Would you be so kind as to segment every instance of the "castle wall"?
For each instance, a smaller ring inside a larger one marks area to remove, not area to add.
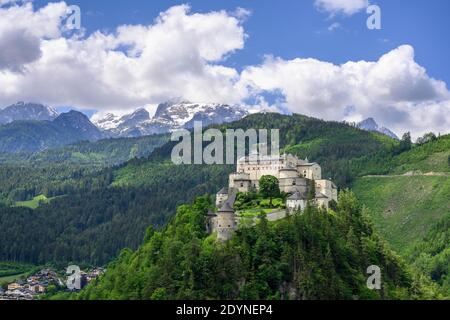
[[[315,180],[316,193],[317,192],[319,192],[323,194],[329,198],[329,200],[333,200],[337,201],[338,194],[337,189],[333,183],[333,182],[329,180],[322,179],[320,180]]]
[[[252,186],[252,182],[250,179],[250,175],[246,173],[240,172],[236,173],[234,173],[229,176],[229,188],[234,188],[238,190],[240,192],[248,192],[251,190]]]
[[[318,180],[322,179],[322,175],[321,168],[319,165],[314,163],[315,164],[301,164],[297,166],[297,170],[299,174],[308,179],[313,180]]]
[[[291,213],[301,210],[304,210],[306,207],[306,201],[304,200],[287,200],[286,205],[287,210]]]
[[[301,160],[296,157],[292,155],[273,156],[269,156],[259,157],[256,155],[251,156],[242,158],[238,160],[237,167],[237,172],[243,172],[249,174],[251,181],[259,181],[262,176],[267,175],[271,175],[280,178],[279,171],[283,169],[293,168],[296,169],[297,165],[307,163],[303,160]]]
[[[297,176],[295,177],[288,177],[279,179],[279,183],[280,191],[293,194],[293,193],[297,192],[304,193],[307,191],[307,180],[304,178],[299,177],[297,173],[296,172]]]

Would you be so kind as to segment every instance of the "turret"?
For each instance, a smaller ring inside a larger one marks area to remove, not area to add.
[[[236,223],[235,211],[233,210],[228,202],[224,202],[224,203],[217,213],[216,224],[217,237],[219,241],[225,241],[229,240],[236,229],[237,228]]]

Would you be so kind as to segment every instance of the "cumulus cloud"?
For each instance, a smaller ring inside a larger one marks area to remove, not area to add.
[[[64,2],[51,4],[37,11],[33,11],[33,4],[27,1],[2,0],[0,8],[0,70],[7,69],[13,72],[21,71],[25,65],[37,60],[42,56],[41,45],[42,40],[59,38],[61,35],[61,21],[65,14],[67,7]],[[21,5],[14,5],[12,4],[23,4]]]
[[[329,13],[332,16],[339,14],[342,14],[346,16],[350,16],[366,8],[369,4],[369,0],[315,0],[315,5],[318,10]]]
[[[239,19],[224,11],[213,12],[201,14],[190,12],[190,6],[183,5],[173,7],[163,13],[150,25],[126,25],[118,27],[113,33],[105,33],[98,31],[85,38],[61,37],[50,25],[44,35],[55,35],[41,41],[41,58],[27,65],[26,73],[0,72],[0,83],[4,91],[0,99],[4,101],[13,101],[19,99],[44,101],[50,104],[74,105],[84,108],[109,109],[129,109],[148,104],[157,103],[175,97],[196,101],[219,101],[233,103],[240,101],[245,94],[234,87],[240,76],[235,69],[224,66],[220,63],[235,51],[243,48],[245,37],[244,30]],[[52,11],[47,6],[39,11],[47,12]]]
[[[0,69],[8,69],[14,71],[20,71],[24,65],[39,59],[41,55],[40,42],[39,38],[28,33],[27,31],[18,29],[8,32],[0,34]]]
[[[414,59],[414,49],[408,45],[404,45],[382,56],[379,60],[374,62],[360,61],[338,65],[313,59],[304,59],[284,60],[279,58],[267,57],[262,65],[246,67],[241,76],[241,85],[245,86],[254,95],[280,90],[286,99],[283,107],[290,112],[306,114],[330,120],[342,120],[357,121],[370,116],[374,117],[384,124],[392,127],[399,134],[409,127],[418,134],[434,128],[444,129],[450,125],[449,93],[444,82],[432,78],[427,74],[425,69],[416,63]],[[423,121],[422,117],[428,113],[432,115],[441,114],[441,119]],[[437,122],[433,126],[430,122]]]

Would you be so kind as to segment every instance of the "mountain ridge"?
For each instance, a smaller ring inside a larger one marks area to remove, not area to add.
[[[399,140],[398,136],[389,129],[385,127],[380,127],[376,121],[371,117],[368,118],[356,124],[356,127],[363,130],[375,132],[379,132],[380,133],[388,136],[397,140]]]
[[[28,103],[20,101],[3,109],[0,109],[0,125],[7,124],[16,121],[35,120],[42,121],[46,120],[50,121],[55,119],[60,115],[54,108],[41,104],[28,102]]]
[[[37,152],[64,146],[73,143],[85,140],[92,141],[100,140],[103,136],[99,129],[91,123],[87,116],[80,112],[71,110],[70,112],[61,114],[53,120],[24,120],[16,121],[0,126],[0,152],[6,153]]]
[[[148,111],[144,108],[139,108],[131,113],[120,116],[109,113],[102,117],[94,115],[91,119],[94,124],[107,135],[111,137],[133,137],[145,135],[158,134],[171,132],[180,129],[189,129],[193,127],[194,121],[202,121],[203,126],[214,124],[220,124],[226,122],[230,122],[241,119],[250,113],[240,106],[231,106],[226,104],[214,103],[192,103],[185,100],[180,102],[166,102],[159,104],[153,117],[151,117]]]

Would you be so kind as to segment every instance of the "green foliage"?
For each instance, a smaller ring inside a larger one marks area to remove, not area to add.
[[[424,273],[441,286],[447,297],[450,297],[450,214],[446,214],[440,221],[432,226],[424,239],[409,250],[408,254],[409,260],[413,263],[416,268]]]
[[[149,225],[162,226],[169,220],[177,206],[226,183],[227,176],[231,169],[223,166],[180,166],[160,164],[149,164],[145,168],[145,173],[134,175],[136,171],[128,171],[132,165],[128,164],[123,170],[115,171],[111,169],[90,177],[79,180],[80,187],[73,189],[69,196],[59,197],[33,210],[22,208],[0,207],[0,260],[22,261],[31,263],[64,262],[88,263],[99,265],[106,263],[117,256],[118,252],[125,247],[136,248],[142,240]],[[113,176],[117,171],[119,176],[117,185],[111,187]]]
[[[365,156],[351,161],[350,167],[354,176],[374,175],[385,174],[402,174],[407,172],[416,170],[424,172],[450,172],[450,167],[448,164],[448,158],[450,155],[450,135],[445,135],[422,145],[413,146],[410,150],[400,153],[394,148],[390,151],[384,150],[379,151],[377,154]]]
[[[80,131],[74,127],[61,125],[59,121],[13,121],[15,122],[0,126],[0,152],[12,153],[29,152],[38,152],[50,148],[55,148],[85,140],[89,140],[89,134]]]
[[[109,266],[106,274],[97,282],[76,295],[76,299],[355,299],[402,299],[423,297],[423,285],[416,281],[400,259],[391,252],[374,232],[365,212],[352,193],[343,191],[335,214],[310,206],[300,215],[295,215],[271,224],[263,218],[255,227],[242,227],[229,242],[223,244],[215,241],[214,236],[208,236],[205,232],[205,219],[208,208],[212,207],[212,200],[206,196],[197,199],[192,206],[180,206],[173,220],[159,232],[151,230],[148,238],[136,252],[124,250],[119,258]],[[379,265],[382,270],[383,287],[381,291],[369,291],[366,286],[366,268],[371,265]]]
[[[40,195],[35,197],[31,200],[27,201],[17,201],[14,206],[17,207],[26,207],[31,209],[35,209],[39,207],[41,204],[45,204],[50,202],[50,201],[55,198],[48,198],[44,195]]]
[[[436,141],[437,139],[436,135],[434,133],[430,132],[431,133],[427,133],[422,137],[418,138],[416,143],[419,145],[422,145],[431,142]]]
[[[28,272],[32,266],[27,264],[16,263],[12,262],[0,262],[0,277],[4,277],[7,276],[20,274]]]
[[[260,192],[251,191],[244,193],[239,192],[236,197],[236,200],[234,204],[234,209],[238,211],[241,215],[246,212],[251,213],[259,212],[261,209],[267,213],[273,211],[277,209],[284,209],[285,207],[286,193],[280,193],[278,198],[269,199],[264,197]]]
[[[0,262],[0,289],[1,287],[5,288],[10,282],[16,281],[22,278],[36,270],[36,267],[32,265],[12,262]]]
[[[400,142],[399,148],[397,150],[398,153],[401,153],[410,150],[412,147],[412,143],[411,136],[410,132],[408,132],[404,134]]]
[[[354,185],[353,190],[358,197],[370,210],[377,229],[399,253],[403,253],[417,241],[421,240],[427,233],[430,227],[436,223],[448,212],[450,195],[450,180],[444,176],[404,176],[394,177],[371,177],[358,179]]]
[[[227,183],[228,174],[235,169],[231,166],[174,166],[169,162],[173,144],[169,142],[155,149],[148,158],[133,159],[119,166],[102,169],[102,166],[116,164],[135,156],[145,156],[168,137],[153,136],[134,139],[105,140],[94,143],[80,143],[54,151],[50,150],[33,155],[26,155],[23,162],[13,159],[0,167],[0,259],[37,263],[74,261],[101,264],[110,261],[124,247],[136,248],[145,235],[145,228],[150,225],[157,227],[164,225],[170,218],[178,205],[191,201],[198,195],[215,192]],[[359,176],[371,173],[405,172],[415,168],[450,172],[448,161],[450,146],[450,136],[445,136],[398,155],[399,142],[382,135],[363,131],[341,123],[323,121],[298,115],[256,114],[236,122],[215,127],[223,130],[227,128],[280,128],[281,146],[284,150],[320,163],[323,168],[323,176],[333,178],[340,187],[348,186]],[[29,201],[39,195],[43,195],[54,200],[33,210],[26,208],[11,208],[18,201]],[[266,199],[257,197],[244,203],[242,209],[267,208]],[[283,208],[283,194],[280,199],[273,199],[273,206]],[[423,213],[435,208],[420,207]],[[431,198],[430,203],[434,203],[437,198]],[[396,188],[403,189],[401,183]]]
[[[0,163],[10,165],[19,165],[37,167],[46,167],[50,164],[54,165],[59,164],[83,166],[94,166],[101,167],[117,165],[125,162],[134,158],[140,158],[149,156],[154,149],[166,143],[169,139],[169,135],[154,135],[135,138],[106,139],[94,142],[83,141],[75,144],[56,149],[45,150],[37,153],[0,153]]]
[[[259,191],[262,196],[270,199],[270,206],[272,206],[272,199],[280,196],[280,192],[279,183],[278,179],[274,176],[266,175],[267,176],[262,176],[259,182]]]
[[[308,187],[308,192],[307,197],[308,201],[311,201],[315,199],[316,195],[315,181],[310,179]]]

